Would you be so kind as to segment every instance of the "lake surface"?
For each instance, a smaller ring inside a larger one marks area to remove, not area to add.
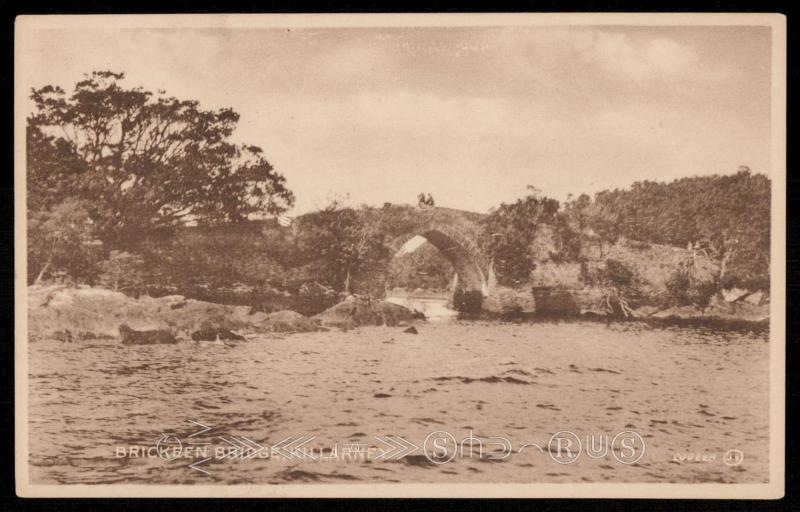
[[[634,323],[561,322],[524,324],[472,321],[417,323],[418,335],[404,333],[402,328],[376,327],[305,334],[262,336],[232,347],[208,343],[183,342],[173,346],[123,346],[116,340],[92,340],[76,343],[41,340],[30,343],[30,470],[32,483],[127,483],[170,484],[191,483],[552,482],[767,482],[768,473],[768,334],[644,326]],[[645,446],[641,458],[633,464],[620,463],[615,452],[584,454],[568,464],[554,458],[552,434],[567,430],[586,442],[628,431],[640,434]],[[437,449],[435,438],[452,439],[461,444],[471,436],[485,443],[480,453]],[[376,460],[375,455],[399,438],[420,449],[395,460]],[[225,454],[224,448],[239,443],[268,447]],[[290,457],[268,449],[289,438],[283,445]],[[744,460],[726,460],[730,450],[739,450]],[[513,445],[509,453],[499,438]]]

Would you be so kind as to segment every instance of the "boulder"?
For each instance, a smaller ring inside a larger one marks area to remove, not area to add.
[[[377,300],[365,297],[350,296],[344,301],[328,309],[316,316],[323,325],[344,328],[350,328],[369,325],[379,325],[396,326],[417,319],[425,318],[422,314],[411,310],[403,306],[382,300]]]
[[[726,302],[735,302],[747,295],[748,291],[743,289],[737,288],[733,288],[729,289],[724,289],[720,292],[723,298]]]
[[[291,309],[296,309],[305,314],[316,314],[336,304],[339,300],[339,294],[333,289],[315,281],[310,283],[304,283],[298,290],[296,305]]]
[[[284,333],[299,332],[311,332],[320,330],[320,326],[318,322],[299,313],[288,310],[284,310],[269,314],[264,322],[259,326],[264,330],[272,332],[280,332]]]
[[[580,314],[581,309],[574,295],[569,291],[556,289],[548,287],[535,287],[531,290],[535,300],[536,310],[537,314],[561,316],[576,316]]]
[[[29,335],[41,339],[68,336],[56,333],[72,332],[72,341],[78,341],[86,336],[76,337],[74,333],[92,333],[99,337],[118,337],[118,325],[125,324],[137,331],[162,330],[179,333],[183,331],[194,332],[207,330],[226,331],[246,331],[273,330],[275,321],[268,322],[269,316],[262,312],[252,312],[251,307],[218,304],[190,299],[177,295],[155,298],[144,296],[137,299],[107,289],[87,287],[69,287],[61,285],[29,286],[28,293]],[[295,326],[289,331],[296,332],[302,330]]]
[[[531,293],[502,286],[496,286],[493,292],[483,300],[482,308],[493,313],[508,314],[533,313],[536,308],[535,300]]]
[[[746,296],[743,300],[747,303],[751,305],[758,306],[764,304],[765,300],[764,301],[765,295],[763,291],[758,291]]]

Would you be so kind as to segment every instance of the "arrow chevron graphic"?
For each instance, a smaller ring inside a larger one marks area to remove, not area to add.
[[[277,455],[290,460],[302,460],[306,459],[317,460],[314,456],[308,453],[304,450],[299,449],[317,437],[315,436],[302,436],[295,438],[292,435],[271,446],[271,455]]]
[[[230,436],[227,438],[220,436],[221,440],[236,448],[220,458],[228,458],[245,460],[254,457],[267,448],[248,438],[241,436]]]
[[[243,436],[239,436],[239,441],[249,446],[251,451],[247,455],[242,458],[247,459],[254,457],[263,451],[268,449],[267,448],[252,440]]]
[[[410,454],[419,449],[419,447],[399,436],[376,436],[375,439],[389,448],[385,450],[382,450],[375,458],[375,460],[398,460]]]
[[[189,465],[188,467],[194,470],[201,472],[205,474],[210,474],[210,472],[204,469],[198,466],[212,459],[210,457],[199,461],[197,461]]]
[[[196,421],[192,420],[187,420],[187,422],[195,425],[196,426],[202,427],[202,430],[193,433],[188,436],[190,438],[199,435],[201,435],[209,431],[214,429],[214,427],[208,426]]]

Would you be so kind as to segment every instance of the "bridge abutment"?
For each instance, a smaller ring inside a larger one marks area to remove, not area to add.
[[[467,313],[478,313],[482,310],[483,298],[483,294],[481,290],[464,290],[459,288],[454,291],[453,300],[453,306],[456,311]]]

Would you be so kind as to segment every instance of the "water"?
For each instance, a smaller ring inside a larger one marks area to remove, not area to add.
[[[234,347],[186,342],[171,346],[122,346],[116,339],[68,343],[45,340],[30,342],[30,469],[32,483],[126,483],[171,484],[204,483],[543,482],[762,482],[768,478],[768,351],[767,334],[719,333],[687,328],[656,328],[635,324],[603,324],[583,322],[525,324],[454,321],[418,323],[419,335],[402,333],[402,328],[377,327],[284,336],[263,336]],[[315,436],[305,447],[323,451],[337,446],[337,457],[319,461],[260,458],[211,457],[200,465],[208,474],[188,467],[206,458],[200,450],[176,459],[139,456],[138,447],[152,447],[165,434],[187,448],[192,440],[208,442],[211,452],[235,436],[269,446],[291,436]],[[383,448],[375,436],[398,436],[419,446],[431,432],[444,430],[455,438],[505,436],[514,446],[509,458],[459,457],[445,464],[433,464],[418,451],[396,462],[363,460],[357,450]],[[581,435],[637,431],[647,443],[644,455],[636,465],[619,464],[610,454],[595,459],[584,455],[573,464],[556,464],[546,447],[552,433],[569,429]],[[741,449],[745,460],[736,467],[722,463],[724,452]],[[689,455],[715,456],[713,461],[687,461]],[[203,429],[189,420],[216,428],[210,432],[189,437]]]
[[[458,315],[458,311],[448,308],[448,300],[435,297],[412,297],[388,296],[385,301],[404,306],[404,307],[422,312],[429,322],[451,321]]]

